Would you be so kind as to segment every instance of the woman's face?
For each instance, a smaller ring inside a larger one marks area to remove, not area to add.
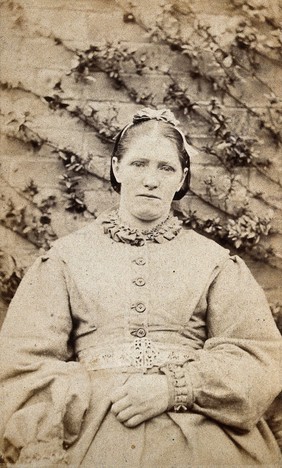
[[[121,184],[120,199],[121,208],[126,214],[144,221],[151,221],[166,217],[169,212],[172,200],[176,191],[180,189],[188,169],[183,170],[181,165],[177,148],[175,143],[166,137],[145,135],[136,138],[130,143],[128,148],[120,160],[113,158],[113,170],[116,180]]]

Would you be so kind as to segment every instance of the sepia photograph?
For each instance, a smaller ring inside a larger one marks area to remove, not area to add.
[[[252,467],[281,468],[282,464],[282,33],[282,0],[0,0],[0,459],[0,467],[141,468],[223,468]]]

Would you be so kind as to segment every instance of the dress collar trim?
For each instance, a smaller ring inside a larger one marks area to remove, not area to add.
[[[178,235],[182,228],[182,222],[176,217],[170,214],[167,219],[153,228],[148,230],[140,230],[136,228],[132,228],[123,223],[120,219],[117,210],[114,210],[101,216],[100,221],[105,233],[113,240],[117,242],[125,243],[136,246],[143,246],[146,241],[160,244],[173,239]]]

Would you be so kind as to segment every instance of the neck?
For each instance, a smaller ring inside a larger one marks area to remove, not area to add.
[[[157,218],[153,219],[146,219],[135,216],[134,215],[130,213],[121,206],[120,206],[118,210],[118,214],[121,221],[132,228],[140,230],[144,230],[152,229],[167,219],[170,213],[170,211]]]

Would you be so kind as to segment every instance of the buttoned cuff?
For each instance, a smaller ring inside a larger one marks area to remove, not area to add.
[[[188,410],[192,406],[194,401],[191,383],[188,380],[187,371],[185,374],[182,365],[168,364],[168,365],[161,367],[160,371],[166,375],[168,383],[169,395],[169,399],[168,410],[172,410],[176,412],[183,412]]]

